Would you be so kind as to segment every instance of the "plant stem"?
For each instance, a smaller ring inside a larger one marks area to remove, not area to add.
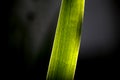
[[[74,79],[75,71],[77,63],[78,55],[80,46],[81,38],[81,28],[83,21],[84,12],[84,8],[85,0],[62,0],[58,22],[55,36],[53,45],[52,52],[48,68],[47,76],[46,79],[49,80],[72,80]]]

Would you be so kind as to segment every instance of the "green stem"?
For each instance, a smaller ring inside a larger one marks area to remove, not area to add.
[[[57,27],[54,42],[51,56],[48,69],[47,75],[46,79],[49,80],[72,80],[74,79],[75,71],[77,63],[78,55],[80,46],[81,38],[81,28],[83,20],[84,12],[84,8],[85,0],[62,0],[60,12]]]

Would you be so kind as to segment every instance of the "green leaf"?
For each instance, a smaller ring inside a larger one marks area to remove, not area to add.
[[[80,46],[81,38],[81,29],[83,21],[84,12],[84,8],[85,0],[62,0],[58,22],[55,35],[52,51],[48,68],[47,76],[46,79],[49,80],[72,80],[74,79],[75,71],[77,63],[78,55]]]

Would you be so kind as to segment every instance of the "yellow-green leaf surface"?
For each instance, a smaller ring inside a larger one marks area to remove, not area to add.
[[[74,79],[75,71],[77,63],[78,55],[80,46],[81,38],[81,28],[83,20],[84,12],[84,8],[85,0],[62,0],[58,22],[55,35],[52,51],[48,68],[47,76],[46,79],[49,80],[72,80]]]

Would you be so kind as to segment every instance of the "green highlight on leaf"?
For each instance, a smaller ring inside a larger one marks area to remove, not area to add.
[[[46,75],[46,80],[73,80],[74,78],[77,62],[80,47],[81,37],[81,29],[83,21],[84,11],[85,0],[62,0],[58,22],[55,35],[52,51],[48,68],[47,77]]]

